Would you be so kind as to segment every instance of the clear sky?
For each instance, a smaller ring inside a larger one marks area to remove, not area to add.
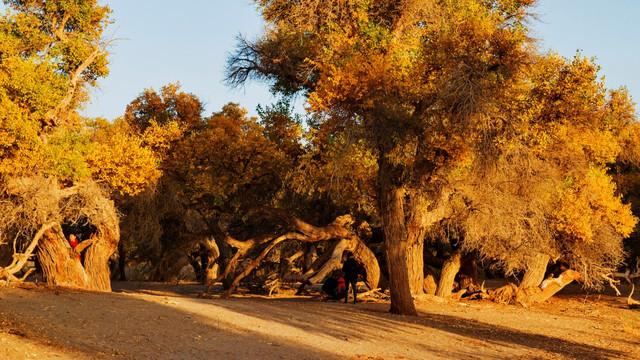
[[[266,105],[274,102],[265,84],[253,83],[244,89],[232,90],[222,84],[226,54],[233,50],[236,34],[243,33],[251,38],[258,35],[264,26],[251,0],[189,0],[177,2],[173,0],[101,0],[112,8],[115,22],[108,33],[122,39],[111,48],[111,75],[99,81],[99,88],[93,91],[92,101],[85,110],[85,115],[112,119],[123,114],[127,104],[146,88],[158,89],[167,83],[180,82],[183,90],[197,95],[206,104],[206,115],[220,110],[223,105],[231,101],[239,103],[253,115],[258,104]],[[572,57],[579,48],[585,56],[597,56],[597,63],[602,66],[601,74],[606,76],[606,86],[612,88],[626,85],[636,100],[640,99],[640,71],[637,65],[640,61],[640,0],[540,0],[537,10],[540,19],[531,24],[543,50],[553,49],[563,56]]]

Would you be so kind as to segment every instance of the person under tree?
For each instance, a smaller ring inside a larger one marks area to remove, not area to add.
[[[356,261],[352,252],[346,252],[346,259],[343,265],[342,270],[344,273],[344,277],[346,285],[346,289],[345,304],[348,300],[348,295],[350,286],[353,290],[353,303],[356,304],[357,290],[357,284],[359,272],[359,265],[357,261]]]

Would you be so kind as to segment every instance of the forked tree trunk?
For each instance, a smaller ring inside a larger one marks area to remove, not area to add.
[[[533,287],[537,287],[541,284],[544,279],[545,274],[549,260],[549,256],[542,254],[536,254],[527,264],[527,269],[525,273],[521,283],[518,288],[518,290],[521,290]]]
[[[441,274],[436,295],[440,297],[445,297],[450,296],[452,292],[454,287],[455,277],[459,270],[461,266],[462,253],[460,250],[456,250],[445,262]]]
[[[119,230],[117,226],[113,229],[98,229],[98,233],[76,247],[84,249],[84,264],[80,261],[78,252],[70,246],[62,231],[61,227],[57,225],[46,232],[38,247],[38,255],[47,284],[51,285],[85,289],[90,290],[111,291],[109,266],[108,259],[115,249],[119,238]]]

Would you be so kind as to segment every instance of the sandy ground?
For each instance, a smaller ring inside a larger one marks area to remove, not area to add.
[[[49,288],[32,285],[19,288],[0,286],[0,359],[287,359],[358,359],[362,360],[399,359],[636,359],[640,358],[640,311],[626,309],[624,296],[617,298],[607,294],[586,295],[576,287],[533,309],[482,302],[452,302],[429,298],[416,301],[420,317],[405,317],[388,314],[388,302],[365,299],[355,305],[321,301],[318,296],[269,298],[254,296],[243,296],[226,299],[196,297],[202,286],[140,283],[114,283],[114,293],[98,293]]]

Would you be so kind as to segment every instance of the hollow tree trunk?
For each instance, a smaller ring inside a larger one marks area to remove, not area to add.
[[[332,271],[341,268],[343,252],[348,250],[352,252],[356,261],[362,265],[366,273],[362,275],[362,279],[370,289],[376,289],[381,284],[382,276],[377,259],[374,254],[356,235],[350,238],[339,240],[323,255],[319,259],[326,259],[316,271],[305,275],[297,292],[297,296],[301,294],[306,285],[319,283]]]
[[[545,274],[549,260],[549,256],[542,254],[536,254],[527,264],[528,267],[523,278],[518,290],[521,290],[533,287],[537,287],[541,284],[544,279]]]
[[[381,173],[380,177],[384,181],[380,191],[382,227],[385,237],[385,244],[389,276],[391,303],[390,312],[403,315],[417,315],[411,292],[408,266],[407,265],[407,242],[408,238],[405,224],[404,203],[404,189],[398,186],[394,186],[389,184],[385,185],[388,181]],[[381,172],[384,168],[381,166]]]
[[[91,290],[111,291],[109,266],[108,259],[115,249],[117,245],[119,234],[117,226],[113,229],[102,228],[88,240],[77,246],[84,249],[84,260],[82,264],[79,258],[79,253],[70,246],[62,231],[61,227],[58,225],[46,232],[38,247],[38,254],[43,270],[43,274],[48,284],[52,285]]]
[[[52,285],[75,288],[88,288],[89,283],[89,279],[81,263],[77,253],[69,244],[59,224],[46,231],[38,246],[38,255],[43,271],[43,275],[48,285]]]
[[[455,281],[455,277],[459,270],[461,266],[461,262],[462,254],[460,250],[456,250],[445,262],[441,274],[438,286],[436,293],[436,296],[442,297],[446,297],[451,295]]]

